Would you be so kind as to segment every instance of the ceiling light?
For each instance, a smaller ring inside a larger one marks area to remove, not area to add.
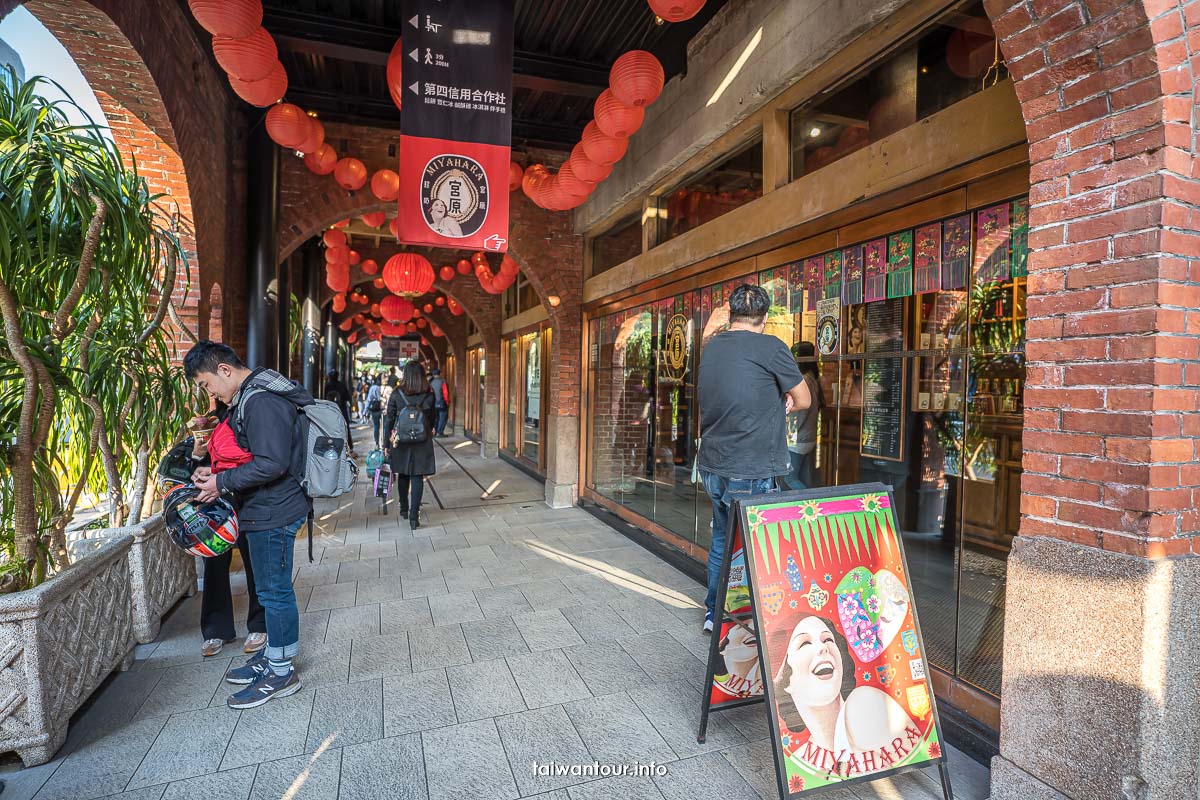
[[[817,126],[814,126],[810,129],[809,134],[810,138],[815,138],[819,136],[822,132],[821,128]]]
[[[551,295],[547,298],[551,307],[558,307],[561,303],[561,298],[556,295]]]

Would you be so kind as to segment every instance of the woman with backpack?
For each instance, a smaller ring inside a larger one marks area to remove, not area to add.
[[[401,518],[408,517],[412,530],[420,526],[419,511],[424,489],[424,477],[435,473],[435,461],[432,433],[436,416],[434,397],[422,366],[415,359],[404,366],[398,387],[394,389],[388,401],[384,424],[384,445],[397,487]]]

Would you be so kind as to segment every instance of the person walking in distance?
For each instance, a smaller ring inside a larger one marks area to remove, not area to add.
[[[265,609],[267,645],[244,664],[227,671],[226,681],[247,687],[228,697],[227,706],[236,709],[248,709],[300,690],[301,682],[292,663],[299,650],[299,617],[291,575],[296,534],[308,515],[310,503],[296,474],[305,462],[305,444],[296,406],[313,401],[310,394],[274,371],[263,369],[250,370],[227,344],[201,340],[184,357],[184,373],[196,386],[229,407],[228,422],[236,445],[250,456],[234,467],[195,476],[201,502],[224,496],[236,499],[241,534],[247,538],[259,599]]]
[[[375,445],[377,449],[381,447],[380,433],[383,407],[381,380],[380,376],[375,376],[370,385],[365,396],[365,404],[371,420]]]
[[[701,418],[698,469],[712,505],[712,528],[707,569],[706,615],[703,630],[710,633],[713,628],[717,587],[724,554],[732,493],[759,494],[776,490],[775,478],[789,472],[789,454],[786,438],[786,413],[808,409],[813,399],[789,349],[779,338],[763,334],[771,299],[762,287],[743,284],[732,291],[729,302],[729,329],[712,336],[703,348],[699,365],[698,390]]]
[[[435,437],[444,437],[449,413],[449,391],[447,383],[440,375],[440,370],[435,367],[431,372],[430,388],[434,396],[436,417],[434,431]]]
[[[423,495],[425,477],[435,474],[435,460],[432,434],[435,422],[435,401],[423,368],[417,361],[410,361],[403,368],[399,386],[394,389],[389,400],[384,422],[385,447],[396,485],[401,518],[409,518],[411,529],[420,527],[420,507]]]
[[[327,374],[327,378],[324,391],[324,399],[337,404],[346,420],[347,426],[347,445],[353,454],[353,444],[351,432],[351,419],[350,408],[351,398],[349,390],[340,379],[336,370],[330,370]]]

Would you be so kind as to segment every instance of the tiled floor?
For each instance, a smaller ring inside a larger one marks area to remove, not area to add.
[[[156,800],[420,798],[430,800],[536,797],[552,800],[774,797],[772,757],[762,705],[713,716],[706,745],[695,743],[707,640],[700,632],[703,588],[580,509],[551,510],[538,500],[542,486],[498,460],[482,460],[474,444],[452,439],[439,444],[439,469],[420,529],[415,532],[359,489],[356,498],[320,509],[315,563],[308,565],[306,541],[297,542],[296,591],[302,613],[301,693],[244,713],[228,710],[223,674],[237,653],[232,646],[214,660],[199,657],[198,596],[180,605],[165,623],[158,642],[140,648],[134,670],[114,676],[75,720],[68,743],[55,761],[37,768],[0,767],[1,800],[89,800],[103,797]],[[827,797],[929,800],[941,796],[934,774],[916,773],[836,792]],[[532,770],[533,761],[569,764],[655,762],[667,768],[660,776],[608,778],[552,777]],[[987,795],[987,770],[951,750],[956,797],[981,800]],[[245,595],[235,598],[244,617]]]

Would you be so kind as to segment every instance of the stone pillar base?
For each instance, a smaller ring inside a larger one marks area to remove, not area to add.
[[[1004,648],[1000,756],[993,761],[991,800],[1173,800],[1195,796],[1200,774],[1196,753],[1200,751],[1200,639],[1196,637],[1200,590],[1200,557],[1182,557],[1153,560],[1086,547],[1050,538],[1020,536],[1014,541],[1008,563]]]
[[[573,483],[567,484],[560,484],[547,480],[545,484],[545,493],[546,503],[552,508],[566,508],[574,506],[578,500],[577,485]]]
[[[500,415],[498,403],[486,402],[483,409],[481,438],[483,442],[483,457],[488,458],[498,457],[499,451],[499,427]]]

